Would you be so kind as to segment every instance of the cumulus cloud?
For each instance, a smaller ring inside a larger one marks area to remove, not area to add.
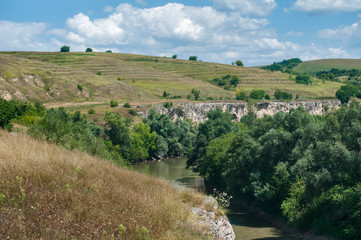
[[[214,5],[216,9],[223,11],[236,11],[241,13],[245,15],[249,15],[264,16],[268,15],[277,5],[275,1],[276,0],[214,0]]]
[[[348,47],[355,48],[361,48],[361,21],[348,25],[342,25],[336,28],[332,29],[324,29],[319,31],[318,33],[319,37],[337,41],[343,44]]]
[[[361,0],[316,0],[318,1],[312,0],[298,0],[294,3],[293,8],[300,11],[303,11],[316,14],[328,13],[349,12],[353,12],[361,10]]]
[[[272,52],[279,48],[283,51],[291,46],[285,43],[281,43],[276,40],[276,34],[274,29],[268,29],[269,21],[264,18],[257,18],[247,17],[236,11],[226,12],[218,10],[212,7],[200,7],[186,6],[182,4],[170,3],[163,6],[151,8],[138,8],[128,4],[120,4],[108,17],[100,19],[91,19],[83,13],[79,13],[66,21],[68,28],[64,40],[74,45],[73,49],[82,48],[87,45],[97,49],[108,48],[119,49],[119,51],[154,55],[175,54],[186,57],[197,54],[208,61],[213,61],[229,63],[235,60],[237,53],[241,59],[252,55],[251,51],[259,52],[272,46]],[[273,0],[263,0],[264,3],[275,4]],[[58,30],[54,30],[54,34],[61,32]]]
[[[46,33],[47,27],[47,23],[38,23],[34,22],[24,23],[19,23],[8,21],[0,21],[0,49],[3,50],[49,50],[49,45],[42,41],[42,35]]]

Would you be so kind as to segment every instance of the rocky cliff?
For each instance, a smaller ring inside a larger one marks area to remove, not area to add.
[[[253,104],[249,104],[246,102],[224,102],[202,103],[180,103],[171,108],[165,108],[161,105],[152,105],[156,112],[169,115],[173,119],[179,118],[184,119],[190,119],[195,122],[203,122],[207,120],[207,111],[215,110],[218,106],[223,111],[229,111],[232,115],[234,120],[239,121],[243,115],[247,115],[251,108],[256,113],[258,117],[262,117],[266,114],[271,116],[279,112],[287,112],[293,108],[297,108],[301,106],[308,112],[313,115],[320,115],[330,110],[339,108],[341,104],[339,100],[313,100],[311,101],[301,101],[279,102],[258,102]],[[148,116],[148,112],[138,112],[138,114],[144,117]]]

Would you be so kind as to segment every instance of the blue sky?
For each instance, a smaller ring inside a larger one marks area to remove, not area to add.
[[[306,60],[325,58],[361,58],[361,0],[209,0],[197,1],[186,0],[182,1],[146,0],[123,1],[103,0],[65,0],[57,2],[46,0],[0,0],[0,51],[20,50],[29,51],[59,51],[61,46],[68,45],[72,51],[84,51],[88,47],[101,52],[110,49],[114,52],[132,53],[159,56],[171,56],[176,53],[179,58],[187,59],[191,55],[196,55],[200,60],[213,62],[230,63],[240,59],[248,66],[268,64],[288,58],[297,57]]]

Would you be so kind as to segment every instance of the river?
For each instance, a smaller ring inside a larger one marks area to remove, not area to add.
[[[253,239],[262,240],[274,240],[293,239],[292,236],[288,235],[281,230],[275,227],[269,222],[257,216],[241,206],[230,206],[227,216],[233,227],[237,240],[249,240]],[[149,161],[134,165],[134,169],[137,171],[154,176],[160,177],[170,181],[177,185],[192,188],[205,193],[205,187],[203,178],[189,169],[185,168],[187,158],[170,158],[159,161]]]

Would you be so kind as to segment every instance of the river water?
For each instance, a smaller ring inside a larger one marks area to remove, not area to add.
[[[241,206],[231,206],[227,215],[227,216],[233,227],[237,240],[250,240],[254,239],[261,240],[274,240],[293,239],[292,236],[288,235],[281,230],[275,227],[269,222],[259,217]],[[205,192],[205,187],[203,178],[189,169],[185,169],[187,158],[171,158],[160,161],[145,162],[133,166],[136,171],[137,171],[154,176],[163,178],[178,185],[195,189],[202,192]]]

